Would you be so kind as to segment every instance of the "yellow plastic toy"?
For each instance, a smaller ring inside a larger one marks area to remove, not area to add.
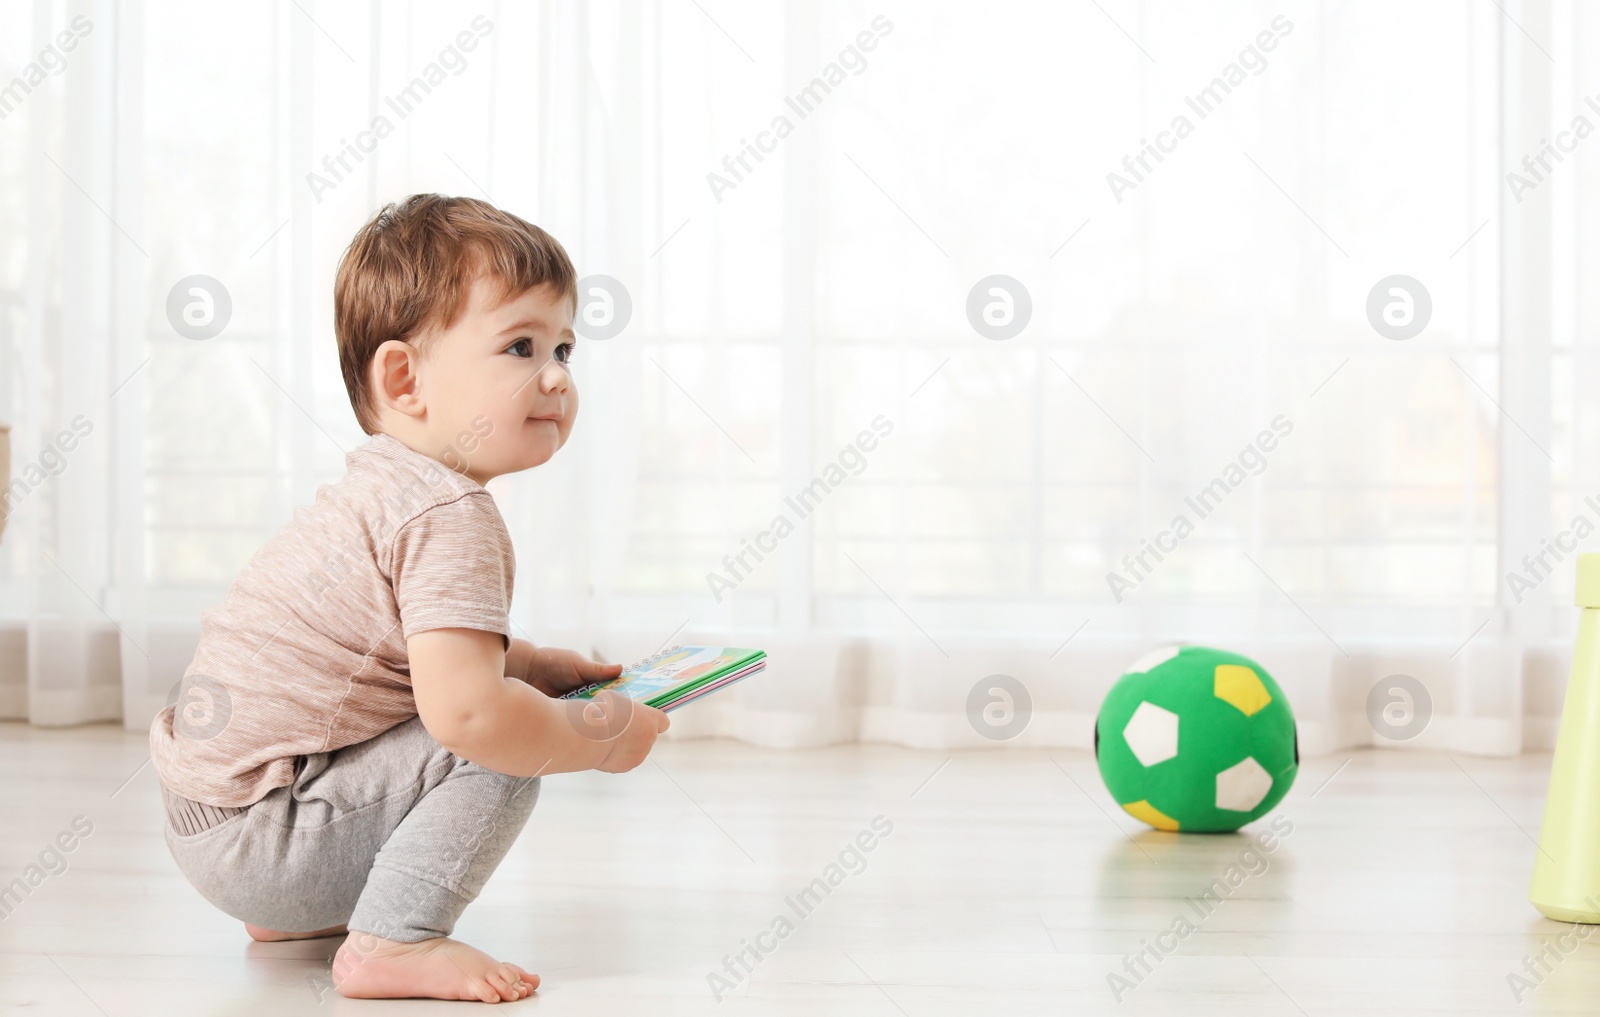
[[[1577,560],[1576,603],[1582,610],[1558,736],[1529,896],[1535,907],[1550,919],[1569,923],[1600,924],[1600,553],[1584,553]]]

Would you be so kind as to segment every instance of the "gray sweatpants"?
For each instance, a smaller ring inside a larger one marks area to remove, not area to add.
[[[466,906],[474,900],[525,824],[538,797],[539,778],[512,778],[462,759],[440,746],[415,717],[368,741],[331,752],[304,756],[292,783],[239,810],[197,805],[162,789],[169,816],[165,839],[179,868],[201,894],[226,913],[243,921],[283,932],[313,931],[347,923],[350,929],[405,943],[449,935]]]

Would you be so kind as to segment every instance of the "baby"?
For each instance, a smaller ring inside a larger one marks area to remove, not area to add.
[[[594,769],[622,773],[640,764],[668,723],[664,714],[607,691],[589,706],[552,697],[622,671],[569,650],[540,648],[510,635],[513,547],[486,481],[546,463],[568,439],[579,404],[569,365],[574,348],[575,271],[561,244],[538,227],[479,200],[418,194],[383,210],[358,232],[338,267],[334,323],[343,375],[357,419],[372,439],[347,455],[347,470],[253,557],[217,607],[204,613],[200,643],[175,701],[155,717],[149,738],[167,812],[166,840],[176,863],[198,891],[262,942],[349,934],[333,959],[332,984],[345,996],[514,1001],[533,992],[539,977],[448,937],[507,852],[535,806],[542,774]]]

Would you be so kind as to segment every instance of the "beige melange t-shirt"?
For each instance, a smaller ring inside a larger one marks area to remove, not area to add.
[[[371,738],[416,715],[405,639],[418,632],[447,627],[499,632],[507,641],[515,559],[510,537],[491,495],[481,485],[383,433],[347,455],[347,476],[318,490],[314,504],[296,510],[291,522],[254,556],[216,607],[203,613],[200,643],[175,703],[156,716],[150,731],[152,757],[161,782],[179,796],[218,806],[244,806],[293,781],[298,756],[339,749]]]

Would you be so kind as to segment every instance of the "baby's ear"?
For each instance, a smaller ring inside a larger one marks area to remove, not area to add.
[[[396,340],[388,340],[381,344],[374,353],[369,369],[369,386],[376,408],[388,407],[408,416],[420,416],[424,409],[420,388],[418,372],[420,357],[416,348],[407,342]]]

